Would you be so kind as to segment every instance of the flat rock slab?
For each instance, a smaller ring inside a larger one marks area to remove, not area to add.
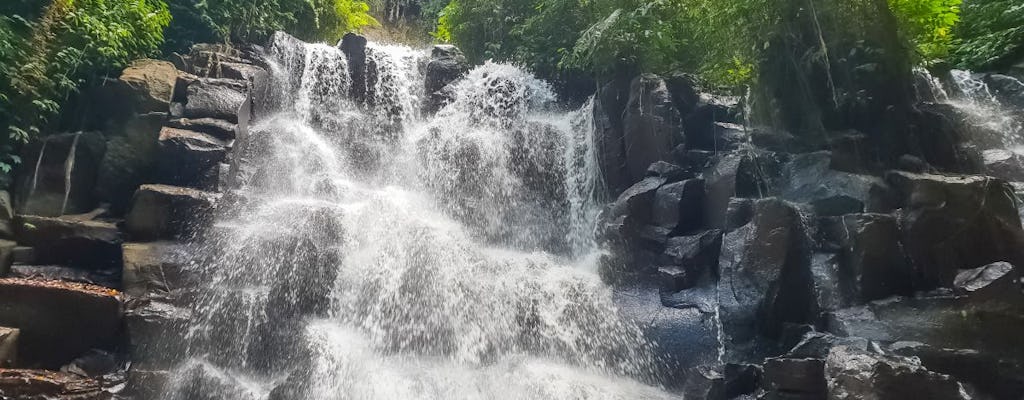
[[[7,398],[25,400],[104,400],[112,398],[111,394],[103,391],[98,381],[69,373],[39,370],[15,369],[0,369],[0,398]]]
[[[189,188],[164,185],[143,185],[136,191],[132,206],[125,219],[125,229],[133,239],[144,240],[189,238],[201,232],[212,215],[216,202],[220,196],[216,194]]]
[[[115,224],[111,222],[88,220],[78,220],[61,217],[46,217],[30,215],[22,215],[17,218],[18,238],[20,243],[35,248],[36,262],[42,264],[54,264],[78,266],[88,268],[97,268],[120,265],[121,261],[120,247],[122,240],[121,234]]]
[[[22,365],[37,365],[54,369],[75,358],[90,348],[112,345],[116,340],[122,321],[122,305],[120,293],[115,290],[88,284],[46,280],[34,280],[15,278],[0,279],[0,325],[17,328],[21,331],[18,352]]]

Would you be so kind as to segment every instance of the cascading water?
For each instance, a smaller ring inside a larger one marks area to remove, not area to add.
[[[429,119],[419,114],[423,78],[417,66],[426,53],[400,46],[370,46],[368,56],[379,71],[378,83],[364,106],[346,97],[350,83],[343,53],[325,45],[301,45],[278,37],[268,51],[279,112],[252,126],[234,204],[221,216],[214,235],[198,246],[194,272],[208,282],[198,292],[186,340],[185,357],[165,389],[164,399],[387,399],[666,398],[670,395],[651,385],[659,365],[653,347],[636,324],[618,315],[611,291],[598,280],[593,265],[599,252],[592,239],[601,192],[589,108],[567,113],[553,111],[550,87],[515,67],[489,63],[475,69],[455,85],[455,100]]]

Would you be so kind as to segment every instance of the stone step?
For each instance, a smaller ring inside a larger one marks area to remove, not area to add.
[[[136,191],[131,209],[126,216],[125,230],[133,240],[179,239],[191,237],[201,232],[211,217],[219,195],[195,189],[158,184],[143,185]]]
[[[0,282],[0,325],[21,329],[18,353],[23,365],[38,365],[50,368],[57,368],[94,347],[108,347],[116,343],[121,326],[123,311],[121,295],[118,291],[94,285],[51,280],[36,280],[16,278],[2,278]]]
[[[60,400],[107,400],[113,396],[109,393],[104,391],[98,381],[69,373],[41,370],[15,369],[0,369],[0,398],[35,400],[35,399]]]
[[[101,269],[105,267],[119,267],[121,263],[121,251],[122,235],[115,222],[96,220],[81,220],[64,217],[47,217],[31,215],[20,215],[16,218],[19,245],[35,247],[35,263],[67,265],[92,269]]]

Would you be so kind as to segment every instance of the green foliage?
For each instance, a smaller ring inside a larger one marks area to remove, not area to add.
[[[920,57],[926,62],[942,59],[948,56],[953,37],[952,32],[954,27],[960,19],[960,7],[963,0],[889,0],[890,6],[900,23],[900,27],[904,33],[914,44]]]
[[[168,31],[167,51],[186,51],[193,43],[218,41],[255,42],[263,41],[275,31],[286,31],[301,39],[311,41],[338,40],[345,32],[358,31],[364,27],[377,25],[377,21],[369,14],[369,6],[365,1],[351,0],[170,0],[170,7],[175,20]]]
[[[163,29],[169,24],[170,16],[167,7],[161,0],[56,0],[40,8],[37,2],[14,3],[7,11],[20,11],[35,19],[31,20],[19,14],[0,15],[0,51],[0,70],[4,77],[0,84],[0,126],[6,127],[6,134],[1,145],[6,155],[17,144],[43,132],[51,118],[58,113],[64,100],[86,81],[122,68],[133,59],[154,54],[163,40]],[[7,165],[18,160],[7,155],[0,163]]]
[[[1019,0],[972,0],[964,3],[962,14],[962,21],[955,30],[956,37],[953,54],[954,61],[959,67],[977,70],[983,70],[1004,67],[1009,63],[1019,60],[1024,56],[1024,4]]]

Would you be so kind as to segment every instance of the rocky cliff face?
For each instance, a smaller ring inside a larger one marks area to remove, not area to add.
[[[689,79],[645,75],[627,83],[611,81],[600,88],[595,109],[603,172],[616,199],[605,211],[601,230],[611,253],[602,264],[603,277],[621,287],[657,288],[663,307],[700,312],[704,335],[713,336],[720,347],[718,358],[695,363],[675,384],[696,398],[732,398],[743,395],[765,398],[1012,398],[1020,377],[990,372],[1003,368],[1018,372],[1023,361],[1015,345],[997,338],[1012,334],[1024,320],[1019,308],[1024,300],[1018,267],[1024,254],[1024,236],[1010,167],[1000,164],[1014,155],[987,162],[969,154],[981,148],[999,148],[1000,139],[1017,135],[1012,125],[1000,131],[974,123],[966,116],[950,123],[951,112],[971,112],[948,98],[916,100],[905,119],[917,121],[897,137],[883,138],[858,132],[853,124],[791,133],[784,127],[743,123],[741,104],[752,99],[731,99],[706,95]],[[1003,96],[999,116],[1020,113],[1013,89],[992,89]],[[1012,78],[984,77],[999,87],[1010,85]],[[912,154],[890,154],[894,140]],[[633,108],[639,98],[652,108],[641,113]],[[971,290],[975,276],[988,295]],[[972,174],[986,169],[999,177]],[[983,379],[973,368],[993,373]]]

